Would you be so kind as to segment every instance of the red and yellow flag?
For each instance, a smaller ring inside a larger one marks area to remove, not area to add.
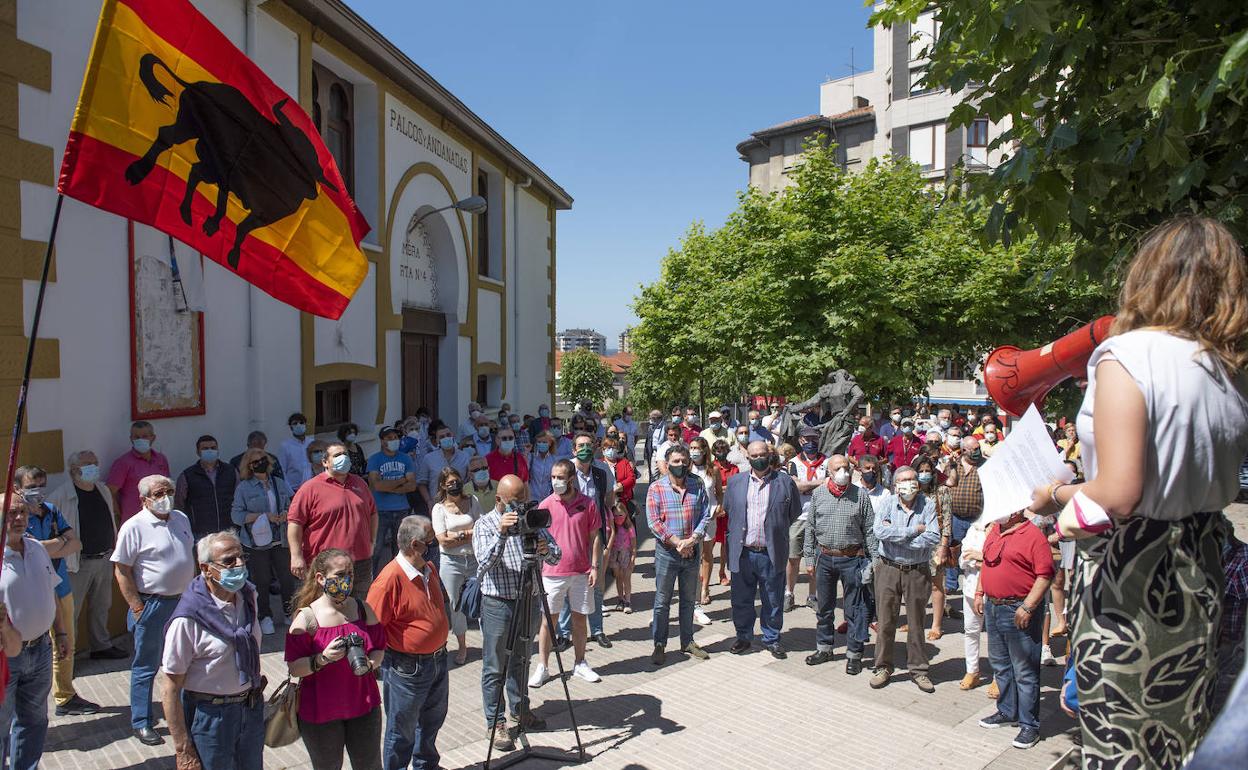
[[[60,192],[105,210],[153,226],[190,245],[278,299],[307,312],[334,319],[340,317],[367,273],[368,263],[358,244],[370,228],[350,197],[335,162],[306,113],[186,0],[105,0],[68,141],[59,183]]]

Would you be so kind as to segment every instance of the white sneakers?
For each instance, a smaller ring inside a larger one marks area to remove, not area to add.
[[[1046,666],[1057,666],[1058,662],[1052,653],[1050,647],[1047,645],[1043,645],[1041,652],[1041,665]]]
[[[601,677],[595,672],[590,667],[585,660],[575,664],[573,670],[573,674],[588,682],[596,683],[601,681]]]
[[[527,683],[530,688],[537,688],[542,686],[549,678],[549,673],[546,665],[538,664],[535,668]]]
[[[713,620],[707,615],[700,605],[695,605],[693,615],[694,620],[699,624],[704,626],[712,624]]]
[[[261,620],[260,626],[263,635],[271,635],[275,633],[274,625],[271,618],[267,617]]]

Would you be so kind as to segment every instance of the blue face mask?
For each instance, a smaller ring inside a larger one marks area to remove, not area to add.
[[[488,438],[489,434],[489,426],[479,426],[476,431],[478,436],[482,439]]]
[[[132,442],[133,449],[140,454],[145,454],[151,450],[151,441],[147,439],[133,439]]]
[[[200,459],[206,462],[215,462],[219,456],[219,449],[205,449],[200,452]]]
[[[918,475],[918,480],[921,484],[926,485],[932,482],[933,474],[930,472],[920,472]]]
[[[539,416],[543,418],[548,418],[550,415],[550,410],[547,408],[540,408],[539,411]]]
[[[544,441],[540,441],[535,444],[536,448],[539,453],[544,454],[549,450],[549,443]]]
[[[295,423],[290,426],[292,433],[295,437],[303,437],[306,433],[307,426],[303,423]]]
[[[358,434],[354,432],[348,433],[345,437],[346,442],[355,443],[358,439]]]
[[[344,453],[334,457],[331,461],[331,470],[336,473],[345,473],[349,471],[351,466],[351,459],[348,454]]]
[[[438,443],[441,450],[449,450],[454,448],[455,444],[454,438],[450,436],[447,436],[439,439]]]
[[[397,452],[400,445],[400,441],[391,439],[386,442],[386,447],[388,451],[393,452]]]
[[[230,592],[235,592],[242,588],[246,582],[248,575],[247,567],[244,564],[229,568],[219,568],[220,577],[216,581],[221,587]]]
[[[807,442],[802,444],[802,452],[809,456],[814,455],[817,451],[817,445],[811,442]]]
[[[98,481],[100,474],[100,470],[98,465],[84,465],[79,469],[80,478],[83,482],[92,483]]]
[[[504,439],[499,442],[501,451],[508,453],[514,450],[515,444],[515,439]]]

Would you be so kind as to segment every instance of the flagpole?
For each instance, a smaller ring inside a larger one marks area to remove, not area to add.
[[[6,496],[11,493],[17,462],[20,437],[31,376],[36,343],[55,241],[64,198],[64,194],[58,194],[47,244],[28,343],[23,376],[19,392],[17,406],[8,459],[4,490]],[[7,543],[7,505],[0,531]]]

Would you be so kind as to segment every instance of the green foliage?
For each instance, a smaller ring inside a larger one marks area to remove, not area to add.
[[[562,400],[575,404],[587,399],[596,404],[600,404],[615,394],[613,373],[597,354],[588,350],[575,350],[562,354],[558,386]]]
[[[907,161],[871,161],[862,172],[850,175],[838,165],[834,149],[811,144],[784,194],[742,193],[738,208],[717,231],[696,222],[662,262],[659,280],[643,288],[633,307],[641,322],[634,332],[635,363],[630,376],[633,403],[657,406],[696,400],[701,386],[708,403],[735,401],[747,393],[806,397],[832,367],[852,371],[868,396],[892,401],[923,393],[938,360],[948,357],[974,362],[996,344],[1039,345],[1099,314],[1106,302],[1102,285],[1056,279],[1073,258],[1071,246],[1046,247],[1034,238],[985,248],[976,234],[984,227],[983,219],[926,185],[917,167]]]
[[[1007,240],[1035,232],[1046,241],[1073,232],[1078,266],[1091,270],[1114,266],[1129,256],[1141,232],[1171,216],[1188,212],[1210,215],[1228,224],[1242,242],[1248,235],[1244,214],[1248,206],[1248,158],[1243,141],[1248,128],[1248,4],[1240,0],[1165,3],[1154,0],[943,0],[937,5],[938,37],[931,47],[927,83],[956,91],[971,86],[950,122],[964,125],[980,114],[1010,127],[996,144],[1010,149],[1010,157],[990,175],[974,178],[971,185],[990,210],[988,236]],[[914,20],[930,0],[886,0],[870,23],[890,25]]]

